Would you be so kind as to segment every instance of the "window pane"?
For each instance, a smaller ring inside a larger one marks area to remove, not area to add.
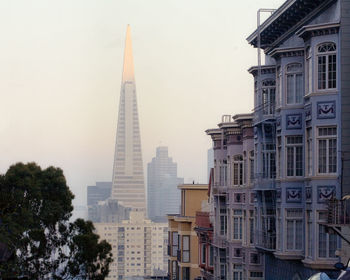
[[[287,147],[287,176],[293,176],[294,174],[294,148],[292,147]]]
[[[318,88],[321,89],[325,89],[326,87],[326,56],[319,56],[318,59]]]
[[[336,139],[330,139],[329,142],[329,173],[336,173],[337,165],[336,144]]]
[[[303,230],[302,221],[300,220],[296,220],[296,236],[295,245],[295,249],[300,250],[302,249],[302,244]]]
[[[288,220],[287,223],[287,249],[292,250],[293,248],[294,232],[294,222],[292,220]]]
[[[303,83],[302,74],[296,74],[296,103],[302,103],[302,99],[304,94],[303,93]]]
[[[327,251],[326,247],[327,243],[327,236],[325,228],[325,226],[321,225],[319,225],[319,257],[327,257]]]
[[[334,54],[328,56],[328,88],[336,88],[336,55]]]
[[[326,167],[327,155],[327,150],[326,146],[327,144],[327,140],[319,140],[319,150],[318,148],[319,156],[319,161],[318,172],[321,173],[327,173]]]
[[[298,146],[299,147],[295,147],[296,155],[296,174],[294,175],[298,176],[302,176],[303,174],[303,160],[302,151],[302,147]]]
[[[295,87],[294,86],[294,75],[287,75],[287,104],[291,104],[295,103],[294,98]]]

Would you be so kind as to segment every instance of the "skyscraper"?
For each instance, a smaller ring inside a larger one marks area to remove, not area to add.
[[[130,26],[128,25],[127,30],[125,46],[123,72],[121,87],[119,109],[117,130],[115,152],[112,183],[112,190],[111,197],[118,200],[120,204],[126,207],[130,207],[136,209],[145,209],[145,195],[144,180],[142,158],[140,134],[136,94],[132,48]]]
[[[148,165],[147,170],[148,174],[147,179],[148,205],[148,217],[154,221],[167,221],[166,215],[169,214],[179,213],[180,201],[180,191],[177,187],[178,185],[183,184],[183,178],[177,178],[177,165],[168,155],[168,147],[157,147],[156,151],[156,155]]]

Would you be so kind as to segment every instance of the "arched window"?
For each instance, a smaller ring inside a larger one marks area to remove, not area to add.
[[[302,103],[303,93],[303,83],[302,68],[302,64],[298,63],[291,63],[286,66],[286,102],[288,105],[291,104],[298,104]]]
[[[318,45],[317,50],[317,59],[318,65],[317,63],[318,84],[318,89],[332,89],[336,88],[336,43],[329,42]]]

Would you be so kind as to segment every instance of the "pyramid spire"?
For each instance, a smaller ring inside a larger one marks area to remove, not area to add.
[[[122,81],[123,83],[127,81],[134,81],[134,67],[133,60],[132,49],[131,34],[130,25],[128,25],[127,28],[126,39],[125,44],[124,57],[123,72]]]

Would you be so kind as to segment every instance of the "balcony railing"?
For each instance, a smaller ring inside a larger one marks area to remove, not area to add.
[[[257,244],[256,242],[256,247],[270,251],[274,251],[276,248],[276,234],[275,232],[257,231],[256,232],[256,238]]]
[[[333,200],[329,201],[328,206],[328,224],[335,225],[350,225],[350,196],[348,196],[341,200]]]

